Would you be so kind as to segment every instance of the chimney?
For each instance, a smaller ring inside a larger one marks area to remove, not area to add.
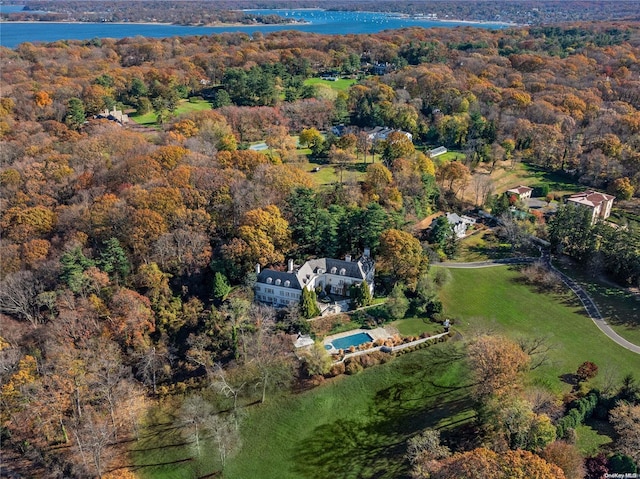
[[[348,253],[345,257],[345,261],[347,262],[351,262],[351,255],[349,254]]]
[[[256,263],[255,267],[255,271],[256,275],[259,275],[261,270],[261,267],[259,263]]]
[[[289,259],[288,262],[288,273],[292,273],[294,268],[294,261],[293,259]]]
[[[366,247],[365,246],[363,256],[366,257],[370,257],[370,248]]]

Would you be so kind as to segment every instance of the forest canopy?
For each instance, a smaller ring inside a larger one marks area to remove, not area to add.
[[[0,101],[0,281],[3,435],[34,464],[44,465],[60,477],[101,475],[117,438],[136,434],[135,419],[143,414],[147,399],[185,390],[206,379],[231,395],[238,368],[262,386],[262,398],[293,375],[290,364],[266,353],[283,351],[284,336],[304,327],[293,309],[275,320],[273,314],[251,303],[255,264],[283,269],[288,258],[357,255],[368,249],[380,261],[381,284],[390,290],[400,282],[414,291],[429,261],[420,242],[407,231],[407,225],[459,200],[476,166],[523,163],[567,176],[586,187],[605,189],[632,203],[640,192],[640,28],[631,22],[491,30],[469,28],[389,31],[371,35],[324,36],[290,31],[262,35],[230,34],[163,39],[133,38],[22,44],[13,50],[0,47],[2,90]],[[113,108],[132,114],[156,114],[155,127],[119,123],[97,115]],[[343,90],[309,85],[308,78],[331,73],[348,77],[354,83]],[[337,171],[336,180],[320,187],[305,165],[308,157]],[[425,154],[439,145],[458,151],[461,161],[439,162]],[[374,147],[367,133],[376,126],[397,130]],[[213,108],[178,115],[179,104],[209,101]],[[344,169],[363,158],[360,180],[343,179]],[[352,129],[337,136],[330,129],[341,125]],[[264,152],[249,149],[251,142],[264,142]],[[51,449],[51,445],[73,443],[75,447]],[[406,245],[412,257],[401,257]]]

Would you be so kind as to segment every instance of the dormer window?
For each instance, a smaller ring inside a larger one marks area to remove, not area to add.
[[[280,279],[276,279],[275,284],[275,285],[279,285],[281,284],[281,280]]]
[[[345,276],[346,274],[346,269],[344,268],[343,267],[340,271],[340,275]]]
[[[336,267],[332,267],[331,270],[331,274],[336,274],[337,269]]]
[[[266,281],[267,284],[271,284],[273,281],[272,277],[268,277]]]
[[[284,282],[284,286],[286,287],[290,287],[290,282],[291,281],[287,280]]]

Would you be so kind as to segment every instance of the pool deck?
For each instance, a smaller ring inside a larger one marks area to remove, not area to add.
[[[331,349],[326,350],[331,354],[335,354],[339,351],[333,347],[332,341],[357,334],[362,333],[369,335],[372,339],[372,341],[379,339],[386,339],[392,337],[394,333],[383,327],[372,329],[356,329],[333,335],[326,337],[323,341],[324,346],[331,346]]]

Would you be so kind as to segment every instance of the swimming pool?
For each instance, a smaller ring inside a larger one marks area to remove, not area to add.
[[[374,339],[368,334],[363,332],[358,333],[347,336],[341,338],[335,339],[329,344],[325,345],[326,349],[331,349],[330,344],[332,344],[334,348],[338,350],[343,349],[347,349],[352,346],[358,346],[364,343],[370,342]]]

